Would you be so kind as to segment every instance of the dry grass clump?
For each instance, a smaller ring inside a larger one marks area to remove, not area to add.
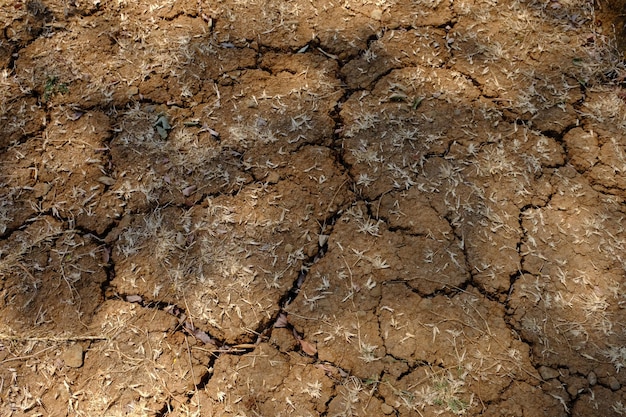
[[[574,176],[564,168],[555,174],[555,193],[549,205],[545,208],[531,209],[523,213],[522,222],[526,237],[521,249],[526,271],[514,289],[520,293],[515,298],[516,311],[515,316],[520,322],[520,331],[536,343],[536,352],[547,362],[552,363],[559,354],[579,352],[569,360],[589,371],[593,368],[589,361],[590,357],[599,362],[597,371],[612,373],[622,367],[621,351],[615,348],[626,326],[620,309],[624,302],[623,292],[624,282],[621,272],[624,265],[623,253],[625,240],[619,205],[615,198],[597,193],[580,176]],[[524,313],[520,310],[531,303],[534,307]],[[609,361],[615,369],[608,367]],[[608,363],[600,358],[608,358]]]
[[[241,164],[233,153],[217,142],[211,134],[204,132],[199,136],[196,129],[186,126],[180,120],[172,121],[168,115],[157,111],[154,107],[147,108],[136,105],[126,111],[119,124],[120,133],[111,144],[114,160],[120,162],[127,159],[137,161],[130,166],[120,165],[116,174],[118,180],[112,191],[120,198],[127,201],[135,199],[135,194],[143,195],[147,203],[158,202],[162,204],[169,200],[215,192],[219,190],[237,190],[250,180],[249,176],[240,171]]]
[[[0,346],[3,352],[8,352],[0,362],[2,365],[0,390],[3,396],[3,400],[0,404],[0,413],[8,416],[17,413],[27,414],[35,412],[43,406],[42,397],[59,384],[59,374],[61,366],[55,358],[55,351],[62,347],[64,343],[51,340],[20,340],[19,336],[14,339],[5,339],[6,335],[2,334],[0,340]]]
[[[458,63],[457,68],[478,81],[486,95],[504,103],[521,116],[534,115],[555,106],[565,109],[565,104],[575,102],[580,96],[580,89],[605,84],[608,74],[622,73],[624,69],[623,58],[615,46],[613,30],[596,26],[596,2],[582,1],[560,1],[554,2],[512,1],[505,7],[493,7],[489,2],[483,7],[474,7],[469,3],[455,4],[463,17],[448,36],[452,41],[449,46],[455,51],[454,62]]]
[[[424,374],[421,380],[403,389],[397,388],[389,383],[389,389],[393,394],[395,407],[400,410],[416,411],[420,416],[427,412],[443,413],[448,412],[457,415],[464,414],[477,403],[473,393],[468,393],[465,381],[469,374],[461,369],[435,370],[425,368],[415,373]]]
[[[282,237],[285,230],[284,211],[270,206],[258,211],[253,208],[264,194],[263,190],[252,187],[242,191],[238,198],[246,204],[232,205],[229,199],[208,200],[206,208],[197,207],[183,213],[171,208],[158,210],[143,219],[138,218],[131,226],[124,229],[118,238],[114,255],[118,272],[115,282],[120,291],[129,294],[140,294],[149,299],[165,300],[185,308],[197,325],[204,323],[231,342],[247,333],[248,329],[270,319],[280,295],[292,282],[306,256],[300,239]]]
[[[0,230],[7,228],[14,229],[35,216],[51,215],[69,222],[68,228],[85,227],[100,233],[105,229],[107,220],[97,219],[94,213],[103,206],[107,206],[110,201],[105,194],[105,185],[111,181],[105,152],[109,150],[106,144],[109,124],[107,116],[99,112],[85,112],[60,107],[49,116],[49,126],[36,137],[29,137],[22,142],[15,143],[3,152],[1,165],[3,169],[1,181],[6,184],[4,198],[0,208],[3,220]],[[120,213],[111,203],[103,216],[111,222]]]
[[[19,141],[41,128],[43,124],[43,113],[37,105],[36,100],[29,96],[31,91],[24,81],[7,69],[3,69],[0,73],[0,120],[4,127],[0,135],[0,148],[4,149],[9,146],[14,145]]]
[[[47,36],[38,38],[25,48],[28,53],[21,53],[16,63],[16,75],[21,86],[39,95],[41,104],[50,105],[64,103],[86,107],[101,105],[124,106],[133,98],[137,99],[139,93],[159,101],[189,102],[198,90],[198,81],[185,72],[185,66],[190,64],[193,57],[191,45],[192,38],[207,35],[209,28],[204,20],[182,15],[170,15],[176,4],[168,2],[134,4],[130,5],[125,2],[98,4],[99,8],[108,16],[108,20],[97,21],[94,25],[79,25],[68,22],[64,27],[64,31],[52,30]],[[50,80],[56,80],[64,89],[55,98],[48,90]],[[55,10],[55,17],[62,15]]]
[[[5,284],[4,318],[1,323],[12,332],[28,336],[31,331],[37,331],[41,335],[55,334],[64,336],[81,331],[83,318],[93,313],[99,301],[99,287],[106,278],[101,262],[101,248],[91,238],[83,236],[75,230],[67,230],[61,222],[47,217],[36,220],[22,231],[16,231],[0,248],[0,276]],[[66,320],[58,320],[61,316]]]
[[[589,99],[584,102],[581,111],[581,115],[598,123],[598,126],[604,129],[615,129],[622,134],[626,133],[626,105],[621,91],[609,86],[600,86],[595,88],[591,91]]]
[[[0,188],[2,188],[9,191],[5,194],[0,202],[0,236],[4,235],[7,229],[14,219],[13,214],[13,201],[16,196],[20,194],[18,189],[14,187],[10,188],[7,183],[0,183]]]
[[[390,377],[379,387],[387,403],[399,409],[411,410],[424,415],[446,411],[456,414],[463,414],[493,400],[499,399],[502,390],[509,385],[511,379],[525,380],[534,385],[539,379],[527,356],[527,346],[511,337],[505,323],[490,312],[490,308],[499,308],[496,303],[487,302],[477,294],[464,293],[452,298],[438,297],[431,299],[420,299],[413,295],[404,295],[390,287],[385,291],[381,305],[381,329],[389,354],[409,358],[409,364],[414,364],[415,368],[397,380]],[[407,309],[407,305],[417,305],[417,310]],[[436,311],[446,311],[442,315]]]
[[[33,251],[47,246],[48,247],[61,235],[66,232],[58,221],[45,221],[37,223],[37,227],[31,227],[26,232],[18,233],[16,237],[11,241],[4,241],[0,252],[0,276],[4,279],[15,276],[20,277],[22,283],[19,287],[28,292],[31,288],[36,290],[38,286],[38,281],[30,272],[23,263],[25,257]],[[39,269],[44,268],[45,264],[28,265],[30,268]]]
[[[159,310],[145,309],[135,304],[118,301],[106,301],[95,316],[91,328],[102,335],[102,340],[91,343],[82,372],[76,375],[69,374],[66,399],[68,411],[75,415],[129,414],[136,415],[152,415],[159,412],[165,404],[172,405],[187,401],[185,395],[191,395],[205,373],[209,354],[207,350],[195,349],[197,343],[193,340],[173,331],[178,323],[175,317]]]

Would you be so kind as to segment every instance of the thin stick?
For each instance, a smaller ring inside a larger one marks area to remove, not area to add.
[[[54,346],[50,346],[50,347],[45,348],[38,352],[34,354],[26,356],[23,356],[6,359],[0,362],[0,364],[2,364],[13,361],[20,360],[24,360],[33,358],[43,353],[44,352],[54,348]]]
[[[53,337],[31,337],[13,336],[2,333],[0,333],[0,340],[7,340],[23,342],[33,341],[52,342],[84,341],[89,340],[109,340],[109,338],[105,336],[91,336],[87,335],[83,336]]]

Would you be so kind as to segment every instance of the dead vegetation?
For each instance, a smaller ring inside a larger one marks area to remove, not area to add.
[[[609,24],[615,4],[577,0],[346,1],[342,2],[145,1],[13,1],[0,15],[4,30],[0,42],[0,239],[0,415],[331,415],[623,415],[626,364],[624,184],[626,115],[623,90],[626,73],[618,38],[623,28]]]

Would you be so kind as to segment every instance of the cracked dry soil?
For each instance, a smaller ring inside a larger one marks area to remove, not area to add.
[[[311,1],[163,0],[3,0],[0,9],[0,198],[0,416],[429,416],[436,415],[531,416],[617,416],[626,414],[626,200],[626,71],[621,53],[623,2],[599,0],[379,0]]]

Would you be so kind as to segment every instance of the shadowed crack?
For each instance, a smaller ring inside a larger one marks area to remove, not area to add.
[[[321,43],[318,38],[308,42],[303,42],[294,47],[283,48],[268,46],[257,46],[265,43],[271,44],[271,42],[262,39],[266,33],[260,34],[258,39],[250,39],[248,43],[257,45],[252,48],[256,50],[254,64],[237,67],[231,71],[220,72],[215,81],[219,83],[219,78],[227,75],[236,78],[228,81],[228,88],[232,87],[232,91],[227,88],[228,94],[237,95],[237,89],[242,85],[238,83],[238,71],[252,72],[251,70],[264,70],[275,78],[281,75],[296,75],[296,71],[288,69],[275,70],[275,66],[262,64],[263,55],[270,52],[280,55],[292,55],[293,53],[312,54],[320,55],[337,62],[338,66],[335,78],[344,85],[337,89],[336,93],[341,95],[334,108],[329,114],[334,122],[332,138],[323,138],[323,144],[331,143],[326,148],[330,149],[332,157],[340,169],[342,175],[346,175],[348,179],[337,189],[336,193],[344,192],[346,189],[355,191],[353,201],[346,202],[334,212],[327,215],[319,225],[317,246],[303,259],[296,276],[293,280],[293,275],[296,271],[290,270],[290,279],[294,281],[285,283],[291,286],[285,291],[283,286],[278,293],[278,300],[272,299],[272,308],[278,307],[271,317],[264,317],[260,324],[249,332],[256,335],[256,339],[252,336],[253,342],[236,345],[227,345],[224,340],[216,339],[213,335],[194,325],[193,321],[188,317],[189,307],[181,305],[180,299],[178,304],[167,303],[162,301],[148,299],[144,296],[129,293],[127,289],[124,294],[117,294],[113,283],[116,277],[116,265],[112,258],[112,254],[117,237],[108,239],[114,228],[119,227],[120,223],[118,219],[112,220],[107,226],[102,233],[95,233],[83,228],[76,228],[77,232],[85,238],[93,235],[94,243],[98,247],[97,256],[102,255],[102,264],[106,274],[106,278],[100,285],[100,290],[104,299],[108,301],[120,299],[127,303],[134,303],[145,309],[150,309],[168,312],[177,319],[177,323],[172,333],[180,332],[178,336],[184,333],[186,341],[190,335],[198,341],[201,348],[211,352],[207,364],[202,364],[208,368],[199,375],[199,380],[194,387],[195,391],[188,391],[181,397],[186,397],[188,404],[194,394],[204,391],[214,375],[210,369],[214,366],[218,358],[230,355],[248,355],[269,339],[277,323],[282,320],[282,315],[286,313],[286,308],[297,300],[303,285],[307,284],[307,279],[312,279],[308,274],[311,269],[324,258],[329,250],[328,245],[328,238],[340,228],[335,226],[338,220],[342,219],[344,210],[352,204],[364,203],[366,214],[370,219],[380,220],[386,224],[389,231],[407,237],[428,237],[424,233],[411,233],[410,228],[403,226],[392,226],[391,216],[379,213],[379,209],[376,205],[378,200],[379,207],[382,198],[387,192],[380,193],[374,197],[367,198],[362,195],[358,195],[356,181],[353,177],[358,170],[357,162],[353,166],[347,162],[350,158],[345,153],[351,151],[345,147],[346,136],[344,136],[345,121],[341,116],[342,107],[354,93],[365,92],[372,92],[374,86],[394,71],[407,66],[389,67],[375,77],[362,88],[347,89],[346,85],[351,85],[346,78],[346,66],[366,53],[371,52],[377,43],[383,41],[383,36],[393,30],[411,30],[419,28],[410,25],[404,26],[400,25],[393,28],[382,28],[375,34],[370,35],[366,40],[366,48],[357,50],[355,55],[354,49],[343,60],[332,54],[319,49]],[[443,246],[443,250],[449,249],[454,245],[458,245],[465,260],[457,259],[465,268],[465,272],[462,277],[463,281],[459,286],[447,285],[440,289],[424,294],[409,284],[411,279],[385,280],[379,286],[404,284],[404,288],[398,292],[405,291],[407,295],[411,292],[424,299],[431,299],[441,298],[459,300],[464,293],[479,293],[487,299],[497,303],[498,309],[503,305],[505,310],[503,319],[507,328],[515,334],[515,341],[520,340],[532,348],[534,343],[529,340],[524,340],[523,336],[516,333],[520,326],[513,323],[513,305],[512,300],[516,295],[514,291],[520,279],[529,273],[524,267],[526,255],[522,253],[524,245],[528,243],[531,232],[523,227],[524,214],[531,209],[548,208],[554,194],[550,195],[538,205],[532,200],[534,204],[527,204],[520,208],[517,217],[521,234],[518,241],[512,243],[515,247],[520,260],[520,269],[512,273],[507,272],[504,279],[509,281],[508,291],[497,293],[489,290],[478,281],[477,276],[478,266],[470,262],[470,256],[464,234],[464,230],[451,213],[443,217],[453,232],[453,237],[447,246]],[[200,1],[197,6],[197,14],[193,12],[172,9],[171,13],[162,18],[163,22],[170,23],[181,17],[188,16],[201,19],[208,25],[208,36],[217,35],[216,25],[224,23],[229,16],[222,16],[219,10],[210,10],[213,15],[209,17],[209,10],[204,10]],[[443,41],[450,54],[450,58],[445,59],[438,68],[442,67],[451,70],[457,70],[458,66],[454,62],[463,51],[455,49],[457,43],[452,42],[448,43],[448,37],[452,34],[459,17],[456,13],[456,7],[461,7],[449,1],[447,6],[451,14],[450,20],[442,24],[438,24],[436,28],[445,30],[446,35]],[[544,164],[543,169],[546,176],[558,169],[562,168],[571,162],[568,153],[569,149],[564,139],[565,135],[572,129],[578,126],[578,122],[574,124],[568,124],[562,129],[558,127],[549,127],[541,130],[541,134],[556,141],[565,154],[564,163]],[[248,169],[251,178],[238,189],[234,188],[229,191],[218,191],[202,194],[189,200],[187,204],[169,204],[185,211],[191,206],[197,206],[200,201],[217,198],[225,196],[236,197],[244,186],[256,182],[262,182],[264,178],[252,169]],[[480,90],[480,99],[485,99],[503,111],[503,102],[496,97],[492,100],[487,98],[486,89],[479,76],[468,70],[466,65],[466,71],[460,71],[463,75],[458,78],[470,81],[465,84],[471,84]],[[425,367],[439,371],[450,369],[441,364],[429,363],[419,360],[409,366],[407,359],[395,357],[387,353],[387,357],[407,362],[408,369],[401,373],[395,380],[404,380],[420,367]],[[527,114],[510,112],[503,115],[497,122],[503,124],[509,122],[523,128],[532,129],[533,118]],[[548,399],[553,398],[560,402],[568,415],[573,415],[572,410],[587,392],[575,394],[569,397],[558,398],[552,386],[552,390],[546,389]],[[455,157],[454,150],[451,149],[455,141],[450,140],[443,152],[434,153],[424,153],[422,162],[429,162],[432,158],[451,159]],[[17,43],[8,43],[11,47],[11,56],[9,60],[9,69],[11,75],[15,75],[14,67],[17,62],[17,52],[21,52]],[[103,109],[112,119],[116,118],[115,105],[97,104],[85,107],[85,111],[97,109]],[[221,114],[219,109],[213,107],[201,115],[210,121],[223,117],[231,117],[228,112]],[[165,416],[178,406],[175,401],[169,400],[156,411],[156,416]],[[110,176],[114,171],[111,165],[111,151],[107,150],[104,157],[103,174]],[[507,384],[502,384],[499,389],[500,396],[513,387],[515,382],[524,378],[517,376],[510,376]],[[383,403],[391,404],[392,399],[384,397],[374,386],[370,397],[375,403],[377,399]],[[143,206],[135,212],[130,210],[124,215],[137,214],[146,214],[157,208],[159,204],[149,204],[147,207]],[[482,411],[476,410],[477,413],[485,413],[488,408],[494,410],[501,404],[502,400],[493,400],[482,404]],[[334,397],[330,396],[325,403],[320,405],[317,411],[324,415],[331,415],[330,406]],[[581,83],[583,98],[573,105],[578,112],[576,117],[584,118],[580,114],[588,85]],[[21,230],[26,224],[12,228],[3,234],[3,239],[14,240],[14,233]],[[86,11],[79,10],[83,17],[90,17],[100,12],[97,6]],[[181,108],[189,110],[200,104],[189,100],[182,100]],[[312,363],[316,365],[323,365],[315,355],[312,357],[300,358],[300,362]],[[375,316],[378,322],[377,335],[384,339],[381,320],[381,316],[376,311]],[[475,153],[480,153],[491,142],[481,141],[476,146]],[[150,98],[140,97],[138,101],[141,105],[158,104]],[[363,240],[368,243],[385,245],[385,243],[366,235]],[[383,379],[390,375],[384,370],[377,374],[378,380],[373,384],[381,384]],[[52,216],[68,225],[72,223],[70,216]],[[539,370],[541,359],[531,354],[532,364]],[[306,146],[313,145],[310,143],[299,143],[292,152],[295,153],[300,151]],[[43,125],[33,136],[43,136],[48,127]],[[45,114],[47,119],[51,119],[53,108],[46,105]],[[224,36],[224,43],[230,45],[230,41],[226,38],[232,34],[225,32],[219,32],[220,36]],[[14,144],[18,145],[28,140],[30,135],[24,135]],[[611,389],[610,385],[604,380],[597,384],[602,388]],[[335,380],[331,390],[335,395],[340,380]],[[395,309],[399,311],[406,307],[405,313],[411,314],[410,306],[400,306]],[[470,133],[465,137],[460,134],[457,138],[460,143],[469,139]],[[50,209],[38,214],[51,216],[54,212]],[[582,371],[572,374],[578,378],[586,377]],[[114,136],[110,135],[104,142],[109,146]],[[342,370],[340,374],[343,379],[348,378],[348,372]],[[560,384],[568,384],[565,377],[558,378]],[[369,133],[366,129],[357,133],[366,137]],[[504,23],[498,20],[494,20],[494,28]],[[401,415],[397,408],[392,411],[390,415]],[[223,233],[217,228],[212,228],[210,233]],[[369,17],[368,13],[357,11],[362,17]],[[309,327],[306,331],[308,336],[315,332]],[[8,29],[4,28],[4,35],[8,40]],[[247,253],[242,252],[239,257],[246,259]],[[359,381],[365,386],[368,381],[363,378]],[[241,152],[239,162],[242,162],[245,152]],[[423,173],[415,171],[411,175],[419,176]],[[279,389],[288,389],[291,387],[285,387],[283,382]],[[242,101],[242,107],[236,110],[246,111]],[[440,189],[446,187],[446,183],[442,181]],[[473,19],[470,15],[461,17],[465,19]],[[505,137],[497,140],[507,141],[510,137]],[[33,93],[36,98],[41,98],[41,94]],[[278,107],[272,110],[277,112],[272,115],[280,113]],[[533,62],[540,64],[540,60],[533,58]],[[455,257],[460,258],[459,252],[455,251]],[[34,40],[25,44],[24,47],[31,45]],[[54,38],[55,33],[51,32],[47,34]],[[40,34],[35,40],[45,38]],[[564,371],[570,368],[563,367],[558,369]],[[376,307],[380,309],[380,298]],[[32,262],[38,262],[37,258],[33,258]],[[133,100],[128,100],[125,104],[129,104]],[[481,187],[485,183],[481,183],[476,186]],[[470,226],[478,227],[477,223]],[[441,353],[435,351],[435,356]],[[382,162],[381,169],[385,170]],[[430,208],[434,209],[431,201]],[[304,21],[297,24],[304,25]],[[576,27],[570,29],[575,32]],[[491,177],[488,181],[495,181]],[[416,382],[406,379],[410,383]],[[236,23],[233,17],[232,24]],[[200,36],[207,37],[206,33]],[[122,169],[121,165],[115,168]],[[428,341],[419,341],[420,344]],[[157,64],[151,71],[159,66]],[[456,259],[451,257],[451,262]],[[418,276],[419,272],[413,271]],[[453,332],[453,327],[448,331]],[[254,241],[254,245],[260,244]],[[433,344],[436,342],[433,336]],[[383,100],[378,103],[379,107]],[[308,37],[299,39],[310,39]],[[408,158],[414,156],[409,154]],[[517,213],[513,212],[512,217]],[[215,239],[218,245],[219,240]],[[429,121],[423,123],[433,123]],[[251,154],[255,149],[251,149]],[[251,208],[252,213],[255,208]],[[36,270],[33,275],[37,275]],[[29,219],[27,223],[33,220]],[[258,404],[249,403],[258,406]],[[423,106],[428,103],[424,102]],[[502,299],[505,294],[506,298]],[[172,76],[168,82],[172,80]],[[492,307],[495,305],[490,303]]]

